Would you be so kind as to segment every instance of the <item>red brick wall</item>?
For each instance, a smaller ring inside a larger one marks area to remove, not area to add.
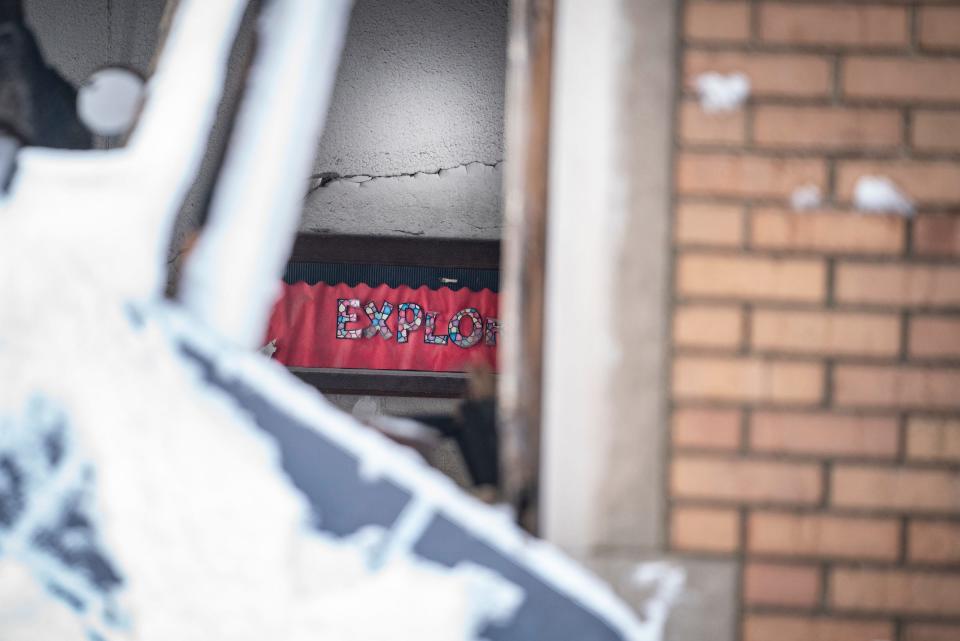
[[[741,638],[745,641],[960,641],[960,2],[859,1],[855,2],[688,0],[683,5],[681,67],[684,87],[677,112],[670,503],[669,527],[671,548],[684,554],[735,557],[741,566]],[[918,204],[915,218],[857,213],[852,206],[853,184],[864,174],[887,176]],[[705,114],[695,97],[693,78],[706,71],[746,73],[753,85],[744,108],[724,114]],[[825,196],[821,209],[794,213],[788,200],[795,187],[816,184]]]

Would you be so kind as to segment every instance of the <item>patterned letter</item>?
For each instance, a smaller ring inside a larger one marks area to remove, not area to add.
[[[489,346],[496,346],[500,327],[500,323],[498,319],[490,318],[486,318],[485,335],[485,344]]]
[[[481,339],[483,335],[483,323],[479,312],[474,308],[467,308],[458,312],[451,320],[448,325],[448,334],[452,342],[458,346],[465,349],[477,344]],[[461,323],[464,316],[468,316],[472,322],[472,328],[469,335],[464,335],[461,330]]]
[[[384,302],[381,310],[378,311],[375,302],[371,301],[367,303],[364,311],[371,321],[371,323],[364,331],[365,338],[371,338],[380,333],[385,340],[391,339],[393,335],[392,331],[388,327],[386,322],[393,310],[392,304],[388,302]]]
[[[398,306],[397,339],[397,343],[406,343],[409,339],[409,332],[418,330],[422,323],[423,312],[421,307],[414,303],[402,303]],[[412,312],[413,316],[412,320],[407,320],[408,316],[407,314],[408,310]]]
[[[426,318],[424,339],[424,343],[428,344],[443,345],[447,345],[449,338],[447,335],[434,336],[437,312],[427,312],[426,314]]]
[[[338,299],[338,309],[336,339],[359,339],[362,335],[362,329],[354,329],[346,330],[346,322],[357,322],[357,317],[356,313],[347,313],[348,308],[359,308],[360,304],[358,299]]]

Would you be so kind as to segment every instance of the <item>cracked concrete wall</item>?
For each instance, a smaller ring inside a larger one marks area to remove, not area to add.
[[[507,0],[359,0],[355,5],[328,120],[318,150],[314,182],[307,197],[302,228],[306,231],[384,235],[413,235],[471,238],[499,238],[501,226],[500,187],[503,150],[503,109],[506,56]]]
[[[302,230],[331,233],[479,238],[499,238],[501,227],[500,187],[503,152],[503,111],[506,56],[507,0],[358,0],[355,4],[327,123],[318,145],[313,184],[307,185]],[[27,15],[49,62],[76,85],[96,69],[107,64],[128,64],[145,73],[155,49],[164,0],[26,0]],[[198,195],[213,176],[203,175],[189,196],[177,224],[171,256],[199,217],[203,199]],[[224,127],[217,127],[212,142],[222,141]]]

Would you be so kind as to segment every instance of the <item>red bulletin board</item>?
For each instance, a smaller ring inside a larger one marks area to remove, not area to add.
[[[496,369],[496,345],[499,333],[498,295],[488,289],[473,291],[465,287],[458,290],[379,286],[316,283],[315,285],[299,282],[292,284],[282,283],[283,291],[274,308],[268,329],[267,341],[276,340],[276,359],[288,367],[462,372],[474,365],[485,365]]]

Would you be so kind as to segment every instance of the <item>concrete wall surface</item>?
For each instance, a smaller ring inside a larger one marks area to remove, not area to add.
[[[470,238],[499,238],[501,225],[500,202],[507,16],[507,0],[359,0],[355,5],[327,122],[317,150],[315,172],[329,177],[304,186],[306,200],[302,230],[330,233],[436,236]],[[107,64],[126,64],[146,73],[154,51],[165,0],[26,0],[27,15],[49,62],[78,86],[94,70]],[[201,196],[213,175],[207,167],[187,201],[175,234],[181,240],[197,219],[204,200]],[[223,143],[224,126],[214,131],[212,145]],[[350,178],[329,180],[330,175]]]
[[[507,0],[416,0],[400,3],[390,0],[359,0],[355,6],[329,115],[318,151],[315,173],[347,177],[314,187],[306,201],[303,229],[336,233],[498,238],[500,229],[500,193],[507,16]]]
[[[72,0],[67,3],[62,0],[25,0],[24,5],[28,22],[34,31],[47,61],[72,83],[77,86],[99,67],[114,64],[129,65],[142,73],[147,73],[157,40],[158,27],[166,0]]]

